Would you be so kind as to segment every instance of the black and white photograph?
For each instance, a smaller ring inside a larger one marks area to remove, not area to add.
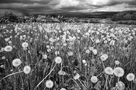
[[[0,90],[136,90],[136,0],[0,0]]]

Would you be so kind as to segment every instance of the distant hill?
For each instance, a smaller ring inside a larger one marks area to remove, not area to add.
[[[68,17],[72,17],[85,18],[108,18],[113,15],[119,13],[117,12],[98,12],[94,13],[96,12],[92,13],[88,13],[74,12],[61,12],[63,13],[59,13],[45,14],[41,14],[44,15],[56,17],[59,15],[59,16]],[[35,16],[38,16],[38,14],[35,14]]]

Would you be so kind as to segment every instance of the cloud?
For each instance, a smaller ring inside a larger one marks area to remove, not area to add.
[[[100,11],[98,12],[102,11],[111,12],[117,11],[121,11],[132,10],[136,10],[136,6],[130,5],[126,3],[121,3],[123,4],[112,5],[114,6],[105,6],[101,8],[96,9],[95,11]]]
[[[26,4],[31,3],[38,3],[47,4],[53,0],[0,0],[1,5],[3,3],[28,3]]]
[[[75,7],[79,5],[80,3],[80,1],[76,0],[60,0],[58,5],[57,5],[53,8],[60,8],[71,7]]]
[[[73,12],[82,12],[86,13],[97,12],[117,12],[129,10],[136,10],[136,6],[135,5],[131,5],[127,3],[123,3],[121,4],[112,5],[108,6],[98,7],[93,7],[89,9],[80,10],[76,10]]]
[[[103,6],[116,4],[123,3],[127,3],[136,2],[135,0],[85,0],[86,3],[90,5]]]
[[[104,11],[112,11],[110,10],[116,11],[121,10],[119,11],[124,10],[132,10],[132,9],[134,10],[136,4],[136,0],[0,0],[0,9],[10,9],[18,11],[33,13],[44,13],[61,12],[70,12],[74,11],[83,12],[89,12],[102,11],[106,10]],[[129,4],[127,5],[131,5],[131,7],[129,6],[128,7],[122,4],[125,4],[123,3]]]
[[[0,4],[0,8],[3,9],[27,9],[32,8],[37,9],[35,8],[40,9],[38,8],[50,9],[50,6],[44,4],[34,3],[29,4],[21,3],[7,3],[3,4]]]

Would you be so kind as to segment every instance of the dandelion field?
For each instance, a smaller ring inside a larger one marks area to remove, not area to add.
[[[135,79],[136,71],[136,37],[136,26],[129,25],[91,24],[85,23],[87,24],[81,23],[32,23],[28,24],[24,23],[25,24],[14,24],[0,25],[0,90],[136,90],[136,77]]]

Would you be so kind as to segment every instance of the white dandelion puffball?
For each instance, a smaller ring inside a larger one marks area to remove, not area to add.
[[[90,52],[90,50],[86,50],[85,53],[89,54]]]
[[[105,73],[109,75],[113,75],[113,69],[110,67],[106,67],[104,70]]]
[[[120,63],[117,59],[115,62],[116,65],[119,65]]]
[[[66,75],[66,72],[65,72],[61,70],[57,73],[60,75]]]
[[[46,87],[48,88],[52,88],[53,86],[54,85],[52,80],[47,80],[46,83]]]
[[[120,81],[116,83],[116,86],[115,86],[117,90],[124,90],[125,88],[125,84],[121,81]]]
[[[95,56],[97,54],[97,50],[95,49],[92,50],[92,51]]]
[[[67,54],[69,55],[67,56],[73,56],[74,53],[71,51],[70,50]]]
[[[42,55],[43,59],[47,59],[47,54],[44,54]]]
[[[80,75],[77,73],[73,78],[76,80],[80,78]]]
[[[108,55],[107,54],[103,54],[100,58],[103,62],[104,61],[108,59]]]
[[[29,74],[31,71],[31,67],[29,66],[25,66],[23,70],[25,74]]]
[[[97,76],[92,76],[91,78],[91,82],[94,83],[96,83],[98,80]]]
[[[55,58],[55,62],[58,64],[60,64],[62,62],[62,58],[58,56],[58,57]]]
[[[27,42],[23,42],[22,45],[23,48],[27,48],[28,47],[28,43]]]
[[[133,81],[135,79],[135,75],[133,73],[129,73],[126,77],[127,80],[129,81]]]
[[[20,59],[15,59],[12,61],[12,65],[15,67],[17,67],[22,63]]]
[[[116,67],[114,70],[114,75],[118,77],[122,77],[124,74],[124,69],[120,67]]]
[[[61,53],[59,51],[55,51],[55,55],[59,55]]]
[[[82,60],[82,63],[85,64],[87,63],[86,60]]]
[[[91,51],[95,48],[93,47],[89,47],[89,51],[90,49]]]
[[[5,47],[4,50],[4,51],[9,52],[11,52],[13,50],[12,46],[9,46],[9,45]]]
[[[60,90],[67,90],[65,88],[61,88]]]

